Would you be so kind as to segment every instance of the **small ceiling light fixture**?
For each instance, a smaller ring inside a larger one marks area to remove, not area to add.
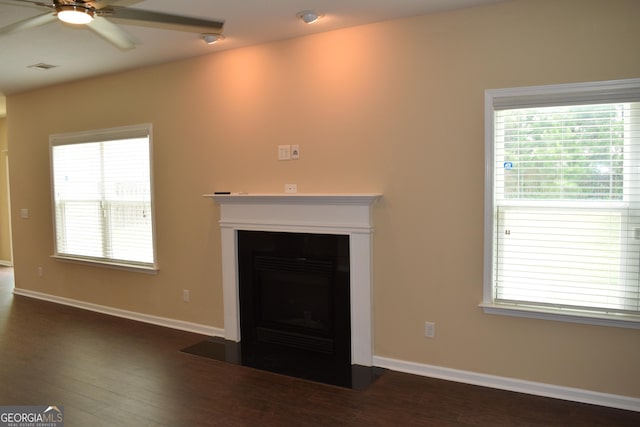
[[[56,6],[57,15],[58,19],[66,23],[78,25],[90,23],[93,19],[94,15],[94,10],[83,6],[71,5],[65,5],[64,4]]]
[[[59,66],[50,64],[42,63],[38,63],[36,64],[35,64],[27,66],[27,68],[31,68],[46,71]]]
[[[218,42],[224,39],[224,36],[215,34],[205,33],[206,34],[202,34],[202,38],[205,43],[210,45]]]
[[[304,10],[295,15],[300,19],[306,24],[310,24],[314,23],[318,21],[321,15],[320,15],[315,12],[311,10]]]

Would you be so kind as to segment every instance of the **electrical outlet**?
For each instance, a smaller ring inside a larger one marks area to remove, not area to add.
[[[184,289],[183,292],[183,301],[185,302],[189,302],[190,300],[190,291],[188,289]]]
[[[300,158],[300,150],[299,145],[291,145],[291,159],[294,160],[299,160]]]
[[[435,323],[431,322],[425,322],[425,337],[430,338],[434,338],[435,336]]]
[[[37,270],[38,277],[43,277],[43,267],[39,266],[38,265]]]
[[[297,184],[285,184],[285,193],[297,193]]]

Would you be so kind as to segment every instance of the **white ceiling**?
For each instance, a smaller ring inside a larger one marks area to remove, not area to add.
[[[11,94],[73,80],[235,48],[380,21],[497,2],[502,0],[243,0],[145,0],[141,1],[120,1],[141,9],[225,21],[224,40],[214,45],[206,45],[197,34],[152,28],[121,25],[137,42],[136,48],[128,51],[119,50],[86,28],[74,28],[56,21],[43,26],[0,36],[0,118],[5,114],[4,95]],[[18,21],[48,12],[43,8],[0,1],[0,28]],[[316,23],[307,26],[295,17],[298,12],[312,9],[324,16]],[[46,71],[27,67],[40,62],[58,66]]]

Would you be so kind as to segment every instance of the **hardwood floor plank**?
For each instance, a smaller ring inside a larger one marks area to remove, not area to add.
[[[635,427],[640,425],[640,413],[521,394],[388,371],[363,392],[307,381],[183,353],[181,349],[205,339],[202,335],[169,329],[13,295],[10,269],[0,268],[0,405],[60,405],[64,407],[66,426],[320,426],[533,426],[580,426]]]

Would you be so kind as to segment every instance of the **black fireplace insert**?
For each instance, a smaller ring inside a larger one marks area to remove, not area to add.
[[[349,236],[323,234],[253,231],[238,231],[238,254],[241,340],[240,344],[242,364],[265,370],[342,386],[351,387],[352,375],[351,354]]]

